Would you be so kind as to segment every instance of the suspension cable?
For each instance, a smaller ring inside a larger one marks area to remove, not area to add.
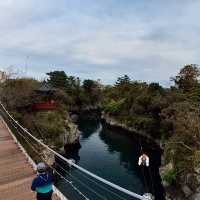
[[[90,191],[100,198],[106,200],[107,198],[97,192],[89,187],[85,184],[79,179],[76,177],[72,175],[65,169],[60,165],[57,163],[56,163],[61,169],[67,173],[67,174],[78,182]]]
[[[88,177],[83,173],[81,171],[77,170],[76,172],[77,172],[82,176],[93,183],[97,185],[98,187],[119,198],[119,199],[126,200],[125,198],[114,192],[108,189],[102,185],[101,185],[94,180]],[[73,177],[73,175],[72,175],[65,169],[60,165],[57,163],[55,164],[59,165],[60,168],[66,172],[69,176]],[[40,134],[43,135],[43,133],[44,132],[40,131]],[[99,129],[102,129],[102,126],[100,126]],[[38,126],[37,129],[39,130]],[[89,188],[88,189],[89,191]]]
[[[40,159],[41,160],[42,160],[53,170],[63,179],[72,186],[74,190],[75,190],[82,196],[87,200],[89,200],[89,198],[88,198],[79,190],[71,183],[73,182],[66,179],[66,178],[59,173],[56,169],[49,165],[47,164],[45,159],[41,157],[41,155],[37,149],[38,148],[34,146],[31,142],[30,138],[25,137],[17,128],[13,123],[14,122],[10,121],[15,128],[18,133],[24,140],[32,149]]]
[[[99,184],[95,181],[85,175],[86,174],[80,173],[82,172],[77,170],[77,172],[83,176],[83,177],[97,185],[99,185],[97,186],[103,189],[108,192],[109,192],[119,198],[119,199],[126,200],[125,198],[110,190],[103,186]]]
[[[18,134],[22,137],[23,137],[24,141],[26,141],[27,145],[28,143],[32,149],[38,156],[41,160],[42,160],[54,171],[63,179],[69,184],[73,187],[74,191],[75,190],[82,196],[87,200],[89,200],[89,198],[84,195],[81,191],[77,189],[78,188],[74,186],[72,181],[67,180],[66,177],[62,176],[56,169],[48,164],[44,158],[42,158],[40,154],[34,145],[32,145],[30,139],[27,138],[17,130]]]
[[[72,162],[61,155],[49,147],[31,134],[30,134],[28,130],[19,124],[10,114],[6,109],[2,103],[0,101],[0,105],[1,105],[3,109],[7,114],[15,123],[16,124],[27,134],[33,139],[47,149],[54,154],[59,157],[63,160],[67,162],[69,164],[86,174],[98,180],[111,187],[124,193],[128,195],[136,198],[142,200],[147,200],[149,199],[145,197],[128,190],[124,188],[102,178],[96,175],[81,167]]]
[[[18,133],[25,141],[32,149],[39,157],[42,160],[52,169],[54,169],[55,172],[64,179],[67,183],[72,184],[72,181],[69,181],[63,176],[54,168],[46,163],[46,159],[45,161],[41,156],[41,155],[37,149],[37,147],[32,144],[30,138],[25,137],[17,128],[16,125],[15,127],[12,121],[10,121],[15,128]],[[90,191],[96,195],[100,198],[105,200],[105,197],[96,192],[90,188],[85,184],[77,178],[73,176],[57,163],[56,164],[61,168],[73,178],[77,180],[77,182],[78,182]],[[86,199],[88,199],[88,198],[73,185],[73,188],[81,195]]]

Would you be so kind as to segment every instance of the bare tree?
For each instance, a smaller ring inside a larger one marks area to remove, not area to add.
[[[24,77],[24,73],[23,70],[21,70],[15,66],[11,65],[12,66],[6,67],[4,71],[6,72],[7,79],[13,79],[20,78]]]

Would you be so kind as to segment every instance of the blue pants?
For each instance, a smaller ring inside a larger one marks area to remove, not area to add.
[[[52,200],[52,197],[53,191],[51,191],[47,193],[37,193],[37,200]]]

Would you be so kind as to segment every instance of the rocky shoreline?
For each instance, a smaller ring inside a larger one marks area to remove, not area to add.
[[[170,185],[165,181],[163,181],[163,186],[165,187],[166,193],[166,200],[200,200],[200,166],[198,167],[196,167],[194,172],[192,174],[192,172],[185,175],[181,176],[176,185]],[[168,171],[173,169],[173,164],[171,163],[167,164],[169,165],[163,166],[160,169],[161,178],[162,177],[164,173]]]
[[[132,127],[129,127],[124,124],[120,122],[119,122],[111,116],[108,114],[104,112],[102,112],[101,117],[101,119],[105,121],[105,122],[111,126],[118,127],[123,129],[131,133],[136,133],[136,134],[148,139],[149,140],[156,144],[157,145],[161,148],[162,147],[161,143],[159,139],[156,139],[151,136],[147,134],[143,131],[139,131],[136,129]]]
[[[200,200],[200,167],[195,169],[195,173],[188,174],[179,180],[177,185],[169,185],[163,178],[163,174],[164,174],[168,171],[173,169],[173,164],[171,163],[165,166],[164,165],[160,167],[160,174],[162,178],[163,185],[165,189],[166,193],[166,200]],[[105,113],[106,112],[102,112],[101,118],[110,126],[119,127],[130,132],[135,133],[153,141],[154,142],[162,148],[163,146],[162,144],[158,139],[156,140],[142,131],[139,131],[131,127],[127,127],[126,125],[119,122],[111,116],[110,115]]]
[[[200,200],[200,166],[196,168],[195,173],[188,174],[180,179],[176,185],[170,185],[165,181],[162,179],[163,185],[165,189],[166,193],[166,200]],[[120,128],[128,132],[132,133],[136,133],[136,134],[148,139],[152,141],[161,148],[163,147],[162,144],[159,139],[155,139],[147,134],[143,131],[139,131],[131,127],[127,127],[126,125],[119,122],[111,116],[110,115],[105,113],[106,112],[102,112],[101,115],[101,119],[107,124],[112,127]],[[169,169],[173,169],[173,164],[171,163],[165,166],[164,165],[160,167],[160,174],[162,178],[163,178],[163,174],[169,170]],[[75,140],[76,142],[72,145],[66,145],[67,148],[76,148],[78,144],[77,141],[79,140]]]

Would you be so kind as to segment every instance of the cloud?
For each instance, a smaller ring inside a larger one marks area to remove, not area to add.
[[[0,66],[5,66],[14,65],[20,68],[25,68],[25,63],[27,62],[29,74],[38,77],[42,77],[47,72],[51,70],[58,69],[65,70],[68,74],[79,76],[82,78],[99,78],[106,83],[112,83],[121,75],[126,74],[135,79],[160,82],[164,84],[168,83],[169,77],[176,74],[182,65],[189,63],[200,63],[200,59],[198,55],[200,51],[199,45],[200,41],[199,36],[200,26],[198,22],[199,15],[200,2],[196,0],[186,1],[187,0],[167,1],[150,0],[149,2],[143,0],[139,1],[105,0],[100,1],[94,0],[77,1],[67,0],[61,0],[57,1],[51,0],[5,0],[0,3]]]

